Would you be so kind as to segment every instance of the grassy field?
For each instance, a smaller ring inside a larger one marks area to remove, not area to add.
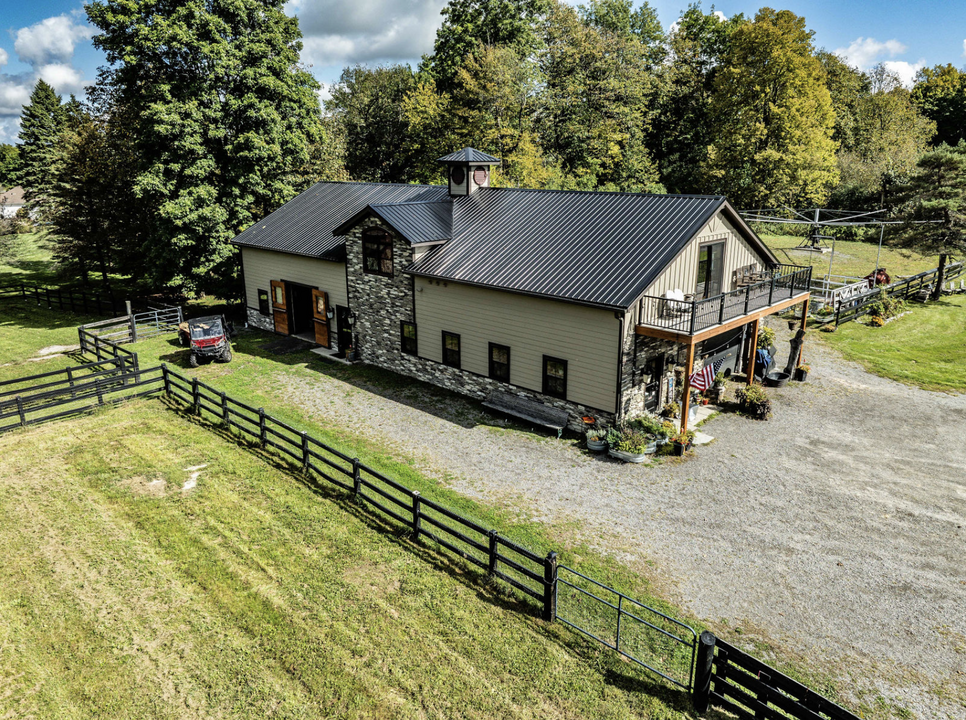
[[[3,244],[10,243],[5,253],[0,256],[0,286],[18,282],[27,282],[39,284],[50,283],[56,284],[56,268],[52,262],[51,251],[41,235],[36,233],[23,234],[3,237]]]
[[[5,548],[0,574],[0,715],[24,717],[341,717],[579,718],[683,717],[684,706],[609,653],[594,651],[567,631],[519,612],[518,602],[481,583],[466,569],[389,532],[350,503],[280,471],[269,458],[259,457],[149,400],[75,420],[0,438],[0,546]],[[186,468],[199,468],[195,488]]]
[[[775,254],[782,263],[802,265],[811,265],[814,269],[812,278],[819,278],[829,273],[829,264],[832,260],[831,275],[840,275],[862,277],[873,271],[876,266],[877,243],[836,240],[834,258],[828,253],[823,254],[794,249],[802,242],[802,237],[761,235],[762,239]],[[906,276],[933,269],[938,266],[938,258],[934,256],[924,256],[883,246],[879,262],[895,280],[900,275]]]
[[[909,314],[892,321],[880,329],[857,322],[844,323],[833,333],[818,332],[814,335],[838,350],[848,359],[858,362],[870,372],[908,384],[916,385],[925,389],[949,392],[966,392],[966,295],[947,296],[935,303],[908,305]]]

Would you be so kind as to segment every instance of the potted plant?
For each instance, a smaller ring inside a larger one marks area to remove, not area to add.
[[[601,452],[607,449],[607,444],[608,429],[605,427],[593,427],[587,430],[586,435],[586,440],[587,448],[594,452]]]
[[[765,420],[771,415],[771,402],[764,389],[760,384],[755,384],[740,388],[735,391],[735,397],[738,402],[740,411],[756,419]]]
[[[346,350],[346,358],[348,362],[353,362],[357,359],[357,355],[355,349],[353,345],[349,345]]]
[[[639,421],[632,421],[611,429],[608,435],[609,455],[628,463],[640,463],[647,460],[647,455],[655,452],[657,448],[656,436],[647,432]]]
[[[670,439],[674,446],[674,454],[678,456],[683,456],[686,451],[691,448],[695,435],[694,431],[689,430],[683,433],[679,432]]]
[[[677,418],[680,412],[680,405],[676,402],[669,402],[664,405],[662,409],[661,415],[666,418]]]
[[[810,370],[810,365],[802,363],[797,366],[795,372],[795,380],[801,382],[805,381]]]
[[[756,347],[759,349],[763,349],[768,350],[773,347],[776,336],[776,334],[774,330],[766,326],[761,326],[758,334]],[[774,356],[774,351],[770,353]]]

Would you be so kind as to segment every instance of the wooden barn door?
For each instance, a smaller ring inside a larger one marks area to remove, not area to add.
[[[271,280],[271,295],[275,332],[286,335],[290,334],[289,319],[289,312],[286,287],[283,281]]]
[[[330,347],[328,312],[329,308],[327,293],[313,288],[312,292],[315,339],[318,344],[328,348]]]

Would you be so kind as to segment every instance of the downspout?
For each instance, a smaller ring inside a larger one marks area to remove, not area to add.
[[[615,312],[615,316],[619,321],[619,342],[618,365],[615,405],[615,420],[620,420],[621,412],[621,392],[622,384],[623,366],[625,339],[625,313],[621,313]]]

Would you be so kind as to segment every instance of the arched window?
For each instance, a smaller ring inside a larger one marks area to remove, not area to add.
[[[364,231],[362,241],[363,269],[364,273],[389,277],[393,277],[393,251],[392,236],[386,230],[379,228],[369,228]]]

